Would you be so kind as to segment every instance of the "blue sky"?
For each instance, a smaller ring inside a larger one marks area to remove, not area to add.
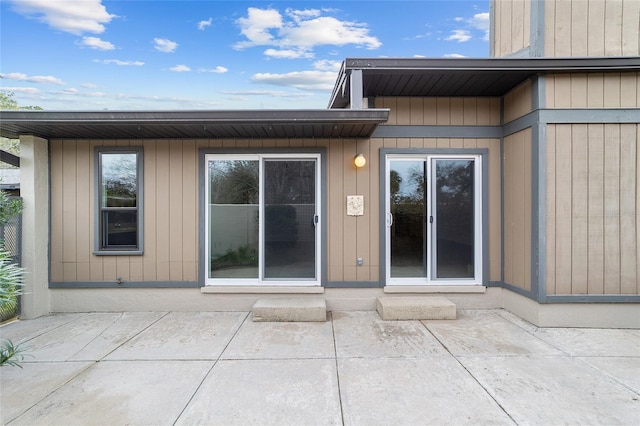
[[[347,57],[488,57],[489,0],[355,1],[264,1],[53,0],[0,0],[0,90],[12,92],[20,105],[37,105],[47,110],[104,110],[269,109],[325,109],[341,63]]]

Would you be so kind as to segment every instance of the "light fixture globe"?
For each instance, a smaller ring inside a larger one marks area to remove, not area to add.
[[[366,159],[362,153],[358,153],[354,159],[354,164],[357,168],[361,168],[365,166],[366,164]]]

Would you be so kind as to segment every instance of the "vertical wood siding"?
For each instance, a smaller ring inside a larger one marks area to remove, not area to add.
[[[504,138],[504,278],[505,282],[525,290],[531,290],[531,199],[532,193],[531,170],[531,159],[532,151],[531,138],[532,134],[530,128],[524,130]]]
[[[493,41],[494,53],[494,57],[500,57],[507,56],[526,48],[530,45],[531,0],[507,1],[498,0],[494,2],[494,21],[495,25],[493,29],[494,33]]]
[[[640,223],[638,219],[640,208],[640,151],[637,146],[640,139],[640,126],[636,124],[559,124],[548,126],[547,155],[547,294],[638,294],[640,290]]]
[[[631,56],[640,54],[639,42],[640,24],[640,2],[636,0],[545,0],[545,56],[549,57],[618,56]]]
[[[478,98],[474,97],[462,98],[380,97],[375,99],[375,108],[390,108],[389,121],[385,124],[392,125],[500,125],[500,98]]]
[[[532,87],[531,82],[528,80],[517,87],[504,96],[504,118],[505,124],[509,122],[525,115],[532,111]]]
[[[379,138],[374,139],[264,140],[113,140],[83,141],[51,140],[51,207],[52,211],[51,258],[51,280],[55,282],[74,281],[115,281],[118,276],[127,281],[196,281],[198,276],[198,200],[201,195],[198,191],[198,148],[304,148],[323,147],[327,149],[327,194],[328,281],[379,281],[379,220],[379,150],[384,147],[431,148],[438,147],[489,148],[489,168],[490,280],[501,280],[500,148],[500,139],[473,139]],[[94,220],[94,150],[96,146],[140,146],[144,147],[144,254],[140,256],[93,256]],[[485,106],[495,104],[494,100],[465,99],[457,106],[462,114],[454,115],[469,124],[493,123],[496,118]],[[365,215],[356,217],[346,215],[346,195],[363,195],[365,200]],[[367,159],[367,166],[357,170],[352,160],[360,151]],[[364,258],[364,266],[356,266],[357,257]],[[425,117],[418,107],[413,107],[413,113]]]
[[[628,72],[626,73],[610,73],[604,74],[600,73],[580,74],[550,74],[546,76],[546,107],[551,108],[631,108],[640,107],[640,72]]]

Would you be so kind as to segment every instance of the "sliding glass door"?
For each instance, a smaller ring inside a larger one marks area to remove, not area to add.
[[[481,218],[481,156],[403,155],[387,155],[386,166],[386,195],[385,228],[387,285],[410,285],[481,284],[481,249],[482,245]]]
[[[207,284],[234,285],[319,285],[319,184],[319,158],[315,155],[207,155],[207,209],[206,234]]]

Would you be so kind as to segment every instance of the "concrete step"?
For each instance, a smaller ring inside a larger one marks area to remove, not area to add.
[[[327,316],[326,303],[325,299],[320,297],[278,297],[276,298],[264,298],[257,300],[252,309],[253,317],[253,322],[325,322]]]
[[[377,311],[383,320],[431,320],[456,319],[456,305],[444,297],[438,296],[406,296],[396,297],[386,296],[377,298]]]

